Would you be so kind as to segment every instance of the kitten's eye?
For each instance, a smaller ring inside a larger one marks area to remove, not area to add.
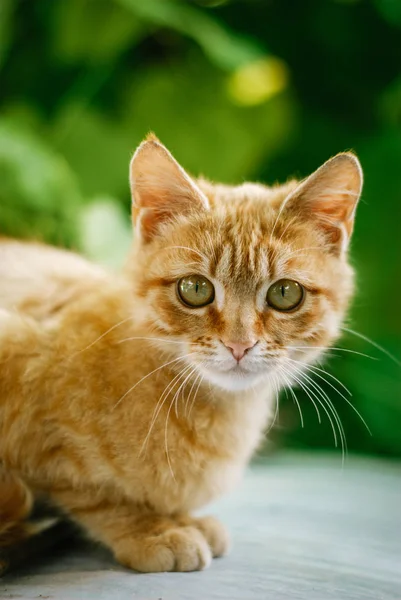
[[[178,282],[177,291],[178,289],[178,294],[182,302],[187,305],[195,308],[204,306],[213,302],[215,293],[213,284],[209,280],[202,276],[196,275],[191,275],[181,278]]]
[[[302,286],[295,281],[287,279],[281,279],[268,288],[267,297],[267,303],[276,310],[283,311],[289,311],[294,309],[300,305],[304,296],[304,290]]]

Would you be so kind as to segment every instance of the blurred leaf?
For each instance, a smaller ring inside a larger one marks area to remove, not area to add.
[[[33,103],[29,103],[25,100],[21,99],[16,99],[9,104],[3,106],[2,113],[2,119],[7,122],[9,127],[14,127],[18,130],[22,130],[30,132],[31,135],[37,136],[41,136],[45,127],[43,118]]]
[[[353,373],[353,378],[357,385],[357,395],[359,408],[372,431],[373,443],[386,452],[401,454],[401,438],[399,428],[393,425],[401,422],[401,374],[400,369],[396,367],[391,370],[387,364],[388,373],[384,372],[383,366],[376,366],[376,368],[369,368],[367,364],[359,364],[358,370]]]
[[[141,123],[140,138],[152,129],[171,150],[187,169],[198,175],[200,169],[207,177],[228,182],[237,182],[256,173],[260,164],[279,148],[291,130],[294,116],[291,98],[281,95],[264,104],[250,107],[238,107],[231,102],[218,70],[210,67],[200,55],[194,54],[187,63],[170,65],[169,69],[157,67],[137,73],[136,77],[126,85],[124,121],[137,132]],[[257,135],[255,135],[255,124],[257,124]],[[204,84],[198,86],[200,79]],[[141,141],[136,137],[135,142]]]
[[[274,57],[269,57],[252,62],[240,68],[231,75],[228,82],[228,90],[230,95],[234,101],[241,105],[250,106],[260,104],[266,101],[278,93],[282,92],[288,86],[288,70],[286,64],[281,60]]]
[[[121,122],[116,121],[102,113],[90,108],[72,103],[67,103],[55,117],[54,124],[51,131],[51,137],[57,144],[57,148],[66,158],[79,180],[81,189],[86,197],[102,194],[109,194],[116,197],[128,191],[128,165],[131,153],[135,148],[136,140],[132,139],[127,128]]]
[[[176,0],[117,0],[123,5],[132,10],[134,14],[146,21],[158,26],[169,27],[195,40],[210,59],[218,66],[224,69],[231,70],[261,57],[264,53],[261,47],[254,40],[248,39],[245,36],[233,33],[210,16],[185,2]]]
[[[400,261],[400,234],[401,212],[401,176],[400,167],[401,145],[401,129],[389,128],[367,138],[359,144],[358,152],[365,174],[365,182],[361,202],[358,210],[353,245],[353,254],[357,268],[358,293],[357,304],[353,313],[358,329],[384,346],[385,339],[395,335],[401,339],[401,318],[396,318],[393,310],[383,310],[383,300],[392,298],[389,305],[393,306],[395,299],[401,297]],[[389,297],[386,290],[391,290]]]
[[[1,0],[0,5],[0,67],[1,67],[12,39],[13,29],[13,20],[15,4],[15,0]]]
[[[80,231],[82,243],[82,248],[86,256],[107,267],[120,268],[125,260],[132,241],[132,229],[126,214],[113,198],[101,197],[93,199],[90,204],[83,210],[80,220]]]
[[[398,0],[374,0],[377,8],[384,18],[388,20],[392,24],[401,27],[401,2]]]
[[[46,148],[42,140],[36,138],[30,132],[18,129],[12,124],[3,119],[0,123],[0,232],[6,235],[44,240],[55,244],[73,246],[77,241],[76,218],[81,199],[74,176],[63,159]]]
[[[117,197],[128,197],[128,162],[135,147],[150,130],[154,131],[189,169],[196,173],[201,169],[207,176],[227,181],[237,181],[254,173],[261,160],[265,160],[270,152],[276,151],[291,126],[293,116],[291,100],[282,96],[262,106],[243,108],[232,105],[218,71],[207,64],[201,56],[195,54],[188,63],[171,65],[169,69],[156,67],[139,71],[122,86],[124,102],[121,107],[120,119],[116,121],[91,108],[70,103],[61,109],[55,120],[52,130],[52,138],[78,176],[81,188],[87,197],[104,193]],[[254,135],[253,122],[258,122],[259,136]],[[200,89],[197,85],[200,76],[206,82]],[[189,141],[188,132],[192,132],[193,142]]]
[[[384,91],[379,100],[379,116],[384,126],[401,126],[401,77],[397,77]]]
[[[69,0],[65,2],[58,2],[55,6],[55,26],[53,30],[53,45],[58,57],[64,61],[73,63],[82,61],[90,63],[104,62],[113,60],[130,45],[136,42],[144,33],[142,24],[134,14],[116,2],[108,0]]]
[[[205,7],[210,8],[218,7],[228,3],[231,0],[194,0],[195,2],[201,6]]]

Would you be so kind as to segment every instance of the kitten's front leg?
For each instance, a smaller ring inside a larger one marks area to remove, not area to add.
[[[228,547],[228,537],[222,525],[216,520],[210,517],[196,519],[188,516],[167,516],[157,515],[147,508],[133,505],[113,505],[102,501],[96,504],[83,505],[70,510],[71,516],[84,527],[91,537],[107,545],[120,563],[135,570],[144,572],[185,571],[201,570],[209,566],[213,556],[219,556],[225,553]]]

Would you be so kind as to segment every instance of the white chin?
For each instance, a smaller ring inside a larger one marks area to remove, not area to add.
[[[203,368],[202,372],[207,380],[211,383],[227,391],[240,391],[248,389],[255,385],[257,383],[261,381],[263,375],[248,373],[243,371],[234,372],[236,371],[226,372],[227,373],[208,370]]]

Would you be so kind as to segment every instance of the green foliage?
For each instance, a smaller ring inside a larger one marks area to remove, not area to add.
[[[197,42],[204,52],[216,65],[226,69],[233,69],[259,57],[263,53],[255,41],[243,39],[241,35],[236,35],[219,24],[216,19],[211,18],[206,12],[196,9],[183,0],[146,0],[119,0],[120,4],[129,7],[135,16],[141,18],[146,22],[163,27],[169,27],[182,35],[190,37]]]
[[[303,3],[292,0],[100,0],[36,1],[0,0],[0,233],[80,248],[89,256],[108,265],[119,265],[130,241],[127,165],[134,148],[149,130],[153,130],[191,172],[231,183],[250,178],[270,183],[308,174],[331,155],[353,147],[360,156],[367,180],[358,214],[352,252],[358,275],[358,294],[348,325],[370,337],[401,358],[400,278],[401,156],[401,16],[399,0],[309,0]],[[353,392],[352,402],[373,431],[371,438],[346,400],[326,384],[325,388],[340,413],[351,450],[401,455],[401,377],[399,367],[366,342],[348,333],[338,345],[378,358],[374,360],[344,352],[330,353],[326,368]],[[334,446],[327,415],[321,413],[325,422],[319,425],[314,407],[306,395],[298,391],[306,428],[300,429],[296,406],[283,396],[276,435],[282,443],[320,447]]]
[[[55,11],[55,26],[53,30],[52,42],[53,50],[60,61],[69,64],[84,62],[90,66],[105,63],[114,62],[126,50],[133,44],[138,42],[145,33],[144,25],[137,19],[132,17],[119,3],[106,0],[69,0],[69,2],[58,2]]]
[[[27,131],[20,131],[10,122],[0,120],[0,218],[2,234],[24,237],[33,235],[37,238],[47,240],[52,243],[69,246],[77,244],[77,215],[81,203],[81,199],[76,180],[64,158],[58,155]]]
[[[13,0],[3,0],[0,6],[0,66],[2,65],[3,59],[5,55],[11,42],[13,23]]]

